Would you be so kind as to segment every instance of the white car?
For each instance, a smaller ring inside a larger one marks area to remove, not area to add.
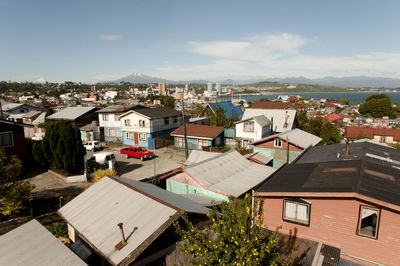
[[[90,150],[93,151],[102,149],[102,147],[98,141],[89,141],[84,145],[82,146],[84,146],[86,150]]]

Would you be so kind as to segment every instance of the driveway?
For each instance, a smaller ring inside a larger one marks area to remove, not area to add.
[[[152,150],[156,156],[156,157],[150,160],[141,161],[140,159],[132,158],[126,158],[118,152],[123,146],[115,148],[109,149],[105,149],[96,153],[107,151],[113,152],[116,158],[117,162],[117,172],[119,176],[125,178],[139,181],[145,179],[168,172],[175,169],[180,168],[185,160],[184,154],[183,152],[164,148],[156,150]],[[89,151],[87,153],[87,158],[91,158],[89,157],[94,153]]]

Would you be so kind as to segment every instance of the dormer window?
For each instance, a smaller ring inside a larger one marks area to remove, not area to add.
[[[274,141],[274,147],[282,147],[282,142],[280,138],[275,138]]]

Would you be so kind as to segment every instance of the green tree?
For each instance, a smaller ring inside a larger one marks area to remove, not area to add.
[[[226,110],[222,108],[219,106],[215,106],[214,109],[214,114],[211,110],[207,110],[207,116],[208,124],[212,126],[221,126],[227,128],[232,127],[233,125],[233,121],[237,121],[237,115],[233,115],[232,117],[226,117]]]
[[[70,126],[72,125],[65,121],[49,122],[45,124],[46,134],[42,141],[33,145],[33,154],[36,160],[42,161],[44,165],[66,170],[71,173],[79,173],[83,171],[84,167],[83,157],[86,153],[86,152],[82,144],[80,132],[78,128]]]
[[[237,199],[231,198],[228,202],[224,202],[219,206],[214,206],[207,215],[210,221],[210,225],[202,230],[196,227],[191,223],[186,215],[182,215],[184,223],[182,227],[177,221],[174,225],[177,232],[184,240],[181,247],[181,252],[193,254],[194,258],[192,262],[195,265],[277,265],[283,262],[277,243],[278,230],[271,234],[262,227],[263,219],[263,205],[261,200],[255,204],[259,206],[255,212],[252,207],[252,198],[248,195],[243,199]],[[253,222],[257,216],[258,221]]]
[[[321,118],[313,119],[309,119],[302,117],[302,122],[299,121],[299,127],[303,130],[314,135],[318,136],[323,139],[322,140],[318,145],[323,145],[338,144],[343,138],[338,129],[332,124],[325,120]]]
[[[24,208],[24,203],[28,200],[31,190],[31,185],[27,182],[21,181],[19,180],[22,170],[22,162],[15,156],[10,156],[10,157],[5,154],[4,150],[0,149],[0,213],[5,216],[18,213],[22,209]]]
[[[343,99],[341,99],[340,102],[345,105],[349,105],[350,101],[349,99],[345,98]]]
[[[395,117],[395,113],[392,107],[391,102],[389,96],[388,96],[384,94],[378,94],[376,95],[372,95],[367,97],[364,102],[360,105],[359,110],[360,113],[364,115],[371,116],[376,118],[384,116],[389,116],[393,119]]]
[[[170,96],[162,96],[161,99],[161,104],[165,107],[175,108],[175,101],[174,97]]]

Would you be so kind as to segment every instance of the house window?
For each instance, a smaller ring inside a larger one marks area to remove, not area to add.
[[[244,122],[243,131],[246,132],[254,132],[254,122],[252,121],[248,121],[250,122]]]
[[[274,147],[282,147],[282,143],[281,139],[277,138],[275,138],[274,141]]]
[[[198,149],[202,149],[203,147],[207,147],[209,146],[209,142],[208,140],[198,139]]]
[[[127,132],[126,138],[129,140],[133,140],[134,138],[134,133],[132,132]]]
[[[117,136],[117,129],[113,128],[109,128],[107,134],[108,132],[108,136]]]
[[[178,117],[176,116],[173,117],[173,122],[174,124],[178,123]]]
[[[0,147],[2,148],[7,147],[14,146],[13,139],[12,131],[8,131],[10,132],[4,132],[0,133]]]
[[[378,232],[379,226],[380,210],[376,208],[364,206],[361,205],[360,208],[359,214],[359,218],[357,232],[358,235],[367,237],[377,239]]]
[[[164,125],[168,125],[169,123],[169,117],[165,117],[167,118],[164,118]]]
[[[119,121],[120,120],[119,115],[114,115],[114,119],[115,121]]]
[[[146,141],[146,133],[140,133],[139,136],[139,140],[142,141]]]
[[[311,205],[310,203],[300,199],[284,199],[283,203],[283,220],[290,222],[292,222],[305,225],[309,225],[310,219],[310,209]]]
[[[125,119],[124,122],[125,126],[130,126],[131,125],[130,120],[131,119]]]
[[[102,120],[104,121],[108,121],[109,119],[108,118],[108,114],[102,114]]]
[[[380,143],[386,143],[386,136],[381,136],[380,139]]]
[[[145,121],[143,120],[139,120],[139,126],[141,127],[145,127]]]
[[[177,137],[176,142],[176,146],[179,147],[185,147],[184,142],[184,138],[182,137]]]

